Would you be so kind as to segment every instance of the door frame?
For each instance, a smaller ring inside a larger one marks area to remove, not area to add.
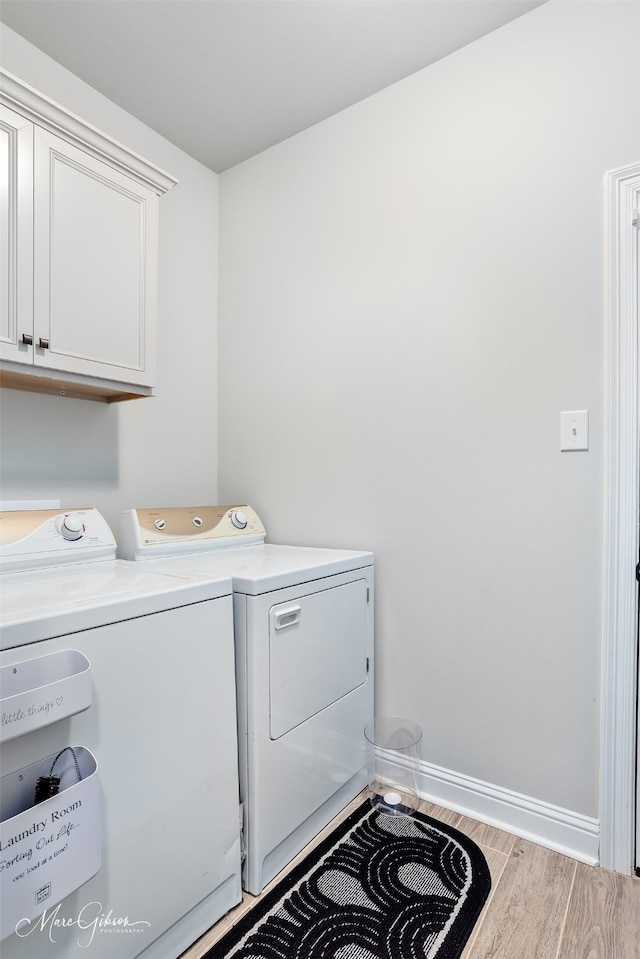
[[[600,797],[600,865],[630,876],[635,869],[636,801],[636,759],[638,733],[636,700],[638,695],[637,594],[635,567],[638,560],[638,538],[640,466],[638,395],[638,251],[640,195],[640,162],[607,173],[605,179],[605,228],[606,232],[605,367],[604,558]]]

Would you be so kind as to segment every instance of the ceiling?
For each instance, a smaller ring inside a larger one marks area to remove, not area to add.
[[[423,68],[540,5],[546,0],[1,0],[0,20],[97,90],[214,171],[221,172]]]

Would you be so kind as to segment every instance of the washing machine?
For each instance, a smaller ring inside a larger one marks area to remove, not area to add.
[[[0,951],[4,959],[134,959],[165,959],[179,955],[242,897],[232,587],[230,577],[204,575],[188,580],[117,559],[115,538],[99,512],[91,509],[0,512],[0,690],[2,721],[0,729]]]
[[[244,847],[243,885],[250,893],[257,894],[367,783],[363,729],[374,711],[374,560],[371,552],[267,544],[264,526],[254,510],[244,505],[130,510],[125,513],[118,539],[120,555],[134,561],[145,561],[145,568],[191,574],[231,575],[233,586],[239,745],[240,796],[243,805]]]

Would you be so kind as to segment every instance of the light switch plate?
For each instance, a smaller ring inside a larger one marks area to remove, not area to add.
[[[589,410],[582,410],[580,411],[569,411],[561,412],[561,447],[561,451],[587,451],[589,448]]]

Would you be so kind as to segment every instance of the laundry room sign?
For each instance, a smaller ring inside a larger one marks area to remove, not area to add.
[[[4,777],[0,781],[1,806],[0,839],[0,898],[2,902],[0,925],[0,940],[14,934],[25,934],[34,919],[51,906],[59,902],[98,872],[101,865],[101,847],[97,764],[90,751],[79,745],[63,752],[70,754],[67,763],[55,769],[60,791],[43,801],[38,801],[37,792],[41,781],[51,779],[50,771],[60,754],[54,754]]]

